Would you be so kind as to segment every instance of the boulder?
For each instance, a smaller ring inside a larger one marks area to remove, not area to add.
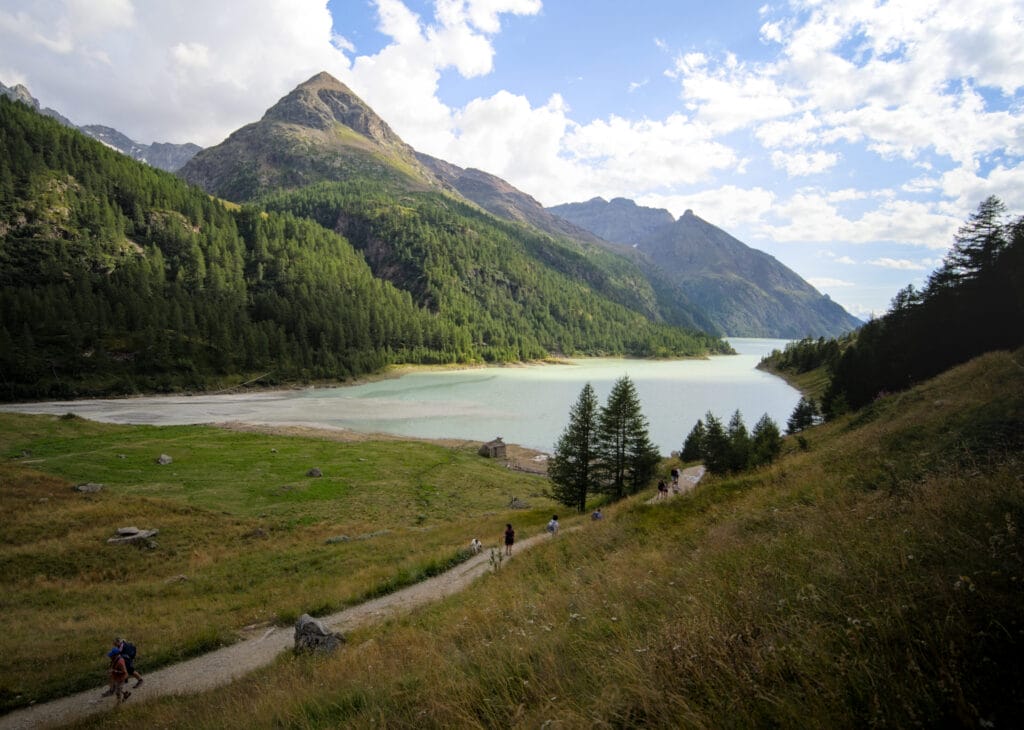
[[[124,527],[118,529],[116,536],[107,540],[108,544],[117,544],[140,543],[144,542],[148,547],[154,547],[157,545],[148,539],[156,535],[160,532],[155,529],[141,530],[135,527]]]
[[[317,467],[313,467],[307,471],[306,475],[310,477],[322,477],[323,475],[321,469]]]
[[[345,643],[345,638],[341,633],[331,632],[318,620],[304,613],[296,622],[294,641],[294,653],[329,653],[335,651],[341,644]]]
[[[161,454],[156,460],[157,463],[161,465],[166,465],[171,464],[173,460],[172,457],[166,454]]]
[[[79,484],[74,487],[75,490],[82,493],[95,493],[101,491],[104,485],[96,483],[89,482],[87,483]]]

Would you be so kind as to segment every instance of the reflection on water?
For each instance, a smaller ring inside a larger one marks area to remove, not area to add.
[[[693,424],[709,410],[725,422],[739,408],[749,429],[765,412],[783,428],[800,395],[783,381],[754,368],[762,355],[786,344],[780,340],[731,339],[737,356],[718,356],[705,360],[657,361],[604,358],[577,360],[565,365],[531,365],[455,371],[415,372],[400,377],[356,386],[224,395],[170,396],[10,405],[0,405],[0,410],[58,414],[71,412],[94,420],[117,423],[165,425],[235,421],[269,424],[326,426],[427,438],[460,438],[481,442],[501,435],[506,441],[550,452],[567,423],[569,411],[585,383],[590,382],[603,405],[616,379],[628,374],[635,385],[649,424],[651,438],[664,454],[678,450]]]

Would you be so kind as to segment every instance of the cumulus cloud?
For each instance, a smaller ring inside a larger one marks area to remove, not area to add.
[[[0,66],[25,83],[42,104],[55,107],[78,124],[101,123],[114,126],[139,141],[191,141],[204,145],[216,144],[231,130],[260,117],[265,109],[303,80],[324,69],[340,77],[351,63],[336,45],[331,16],[324,3],[311,0],[266,0],[257,7],[244,0],[178,0],[173,3],[133,3],[128,0],[71,0],[63,3],[10,0],[0,12]]]

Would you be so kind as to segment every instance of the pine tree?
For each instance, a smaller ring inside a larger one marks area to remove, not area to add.
[[[586,499],[594,484],[597,453],[597,427],[599,408],[597,397],[591,385],[587,383],[583,388],[576,403],[571,407],[569,423],[559,439],[548,465],[548,475],[553,484],[552,495],[558,502],[582,512],[586,509]]]
[[[730,441],[721,421],[709,411],[705,414],[705,436],[703,440],[703,462],[708,471],[714,474],[722,474],[727,473],[730,463]]]
[[[705,436],[705,427],[702,420],[698,419],[696,423],[686,438],[683,445],[680,456],[681,460],[685,462],[692,461],[700,461],[703,457],[703,443]]]
[[[655,473],[660,455],[648,436],[648,423],[642,412],[636,389],[628,376],[623,376],[614,384],[605,407],[601,409],[598,430],[600,469],[602,476],[602,489],[617,499],[636,492],[645,487]]]
[[[813,398],[801,397],[794,409],[787,422],[787,434],[794,434],[804,430],[814,425],[820,413],[818,405]]]
[[[732,416],[728,425],[727,434],[729,441],[729,470],[733,472],[740,472],[746,470],[749,464],[751,448],[751,440],[740,411],[737,409]]]
[[[771,463],[777,458],[781,451],[782,439],[778,425],[765,413],[754,427],[751,440],[751,456],[752,466],[758,466]]]

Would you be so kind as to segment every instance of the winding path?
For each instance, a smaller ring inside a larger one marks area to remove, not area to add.
[[[130,702],[134,704],[163,696],[193,694],[221,686],[273,662],[278,655],[294,646],[294,633],[292,627],[272,627],[261,635],[161,669],[146,673],[144,686],[132,691]],[[491,569],[490,550],[486,550],[444,573],[394,592],[319,619],[328,629],[345,632],[377,622],[438,600],[462,590],[475,579]],[[0,717],[0,730],[14,730],[58,727],[87,716],[110,710],[116,705],[113,697],[101,698],[106,685],[19,710]],[[684,492],[691,491],[703,474],[703,466],[685,469],[680,482]],[[514,559],[515,555],[552,537],[542,533],[517,542],[512,557],[504,556],[503,560]],[[562,530],[571,531],[580,527]]]

